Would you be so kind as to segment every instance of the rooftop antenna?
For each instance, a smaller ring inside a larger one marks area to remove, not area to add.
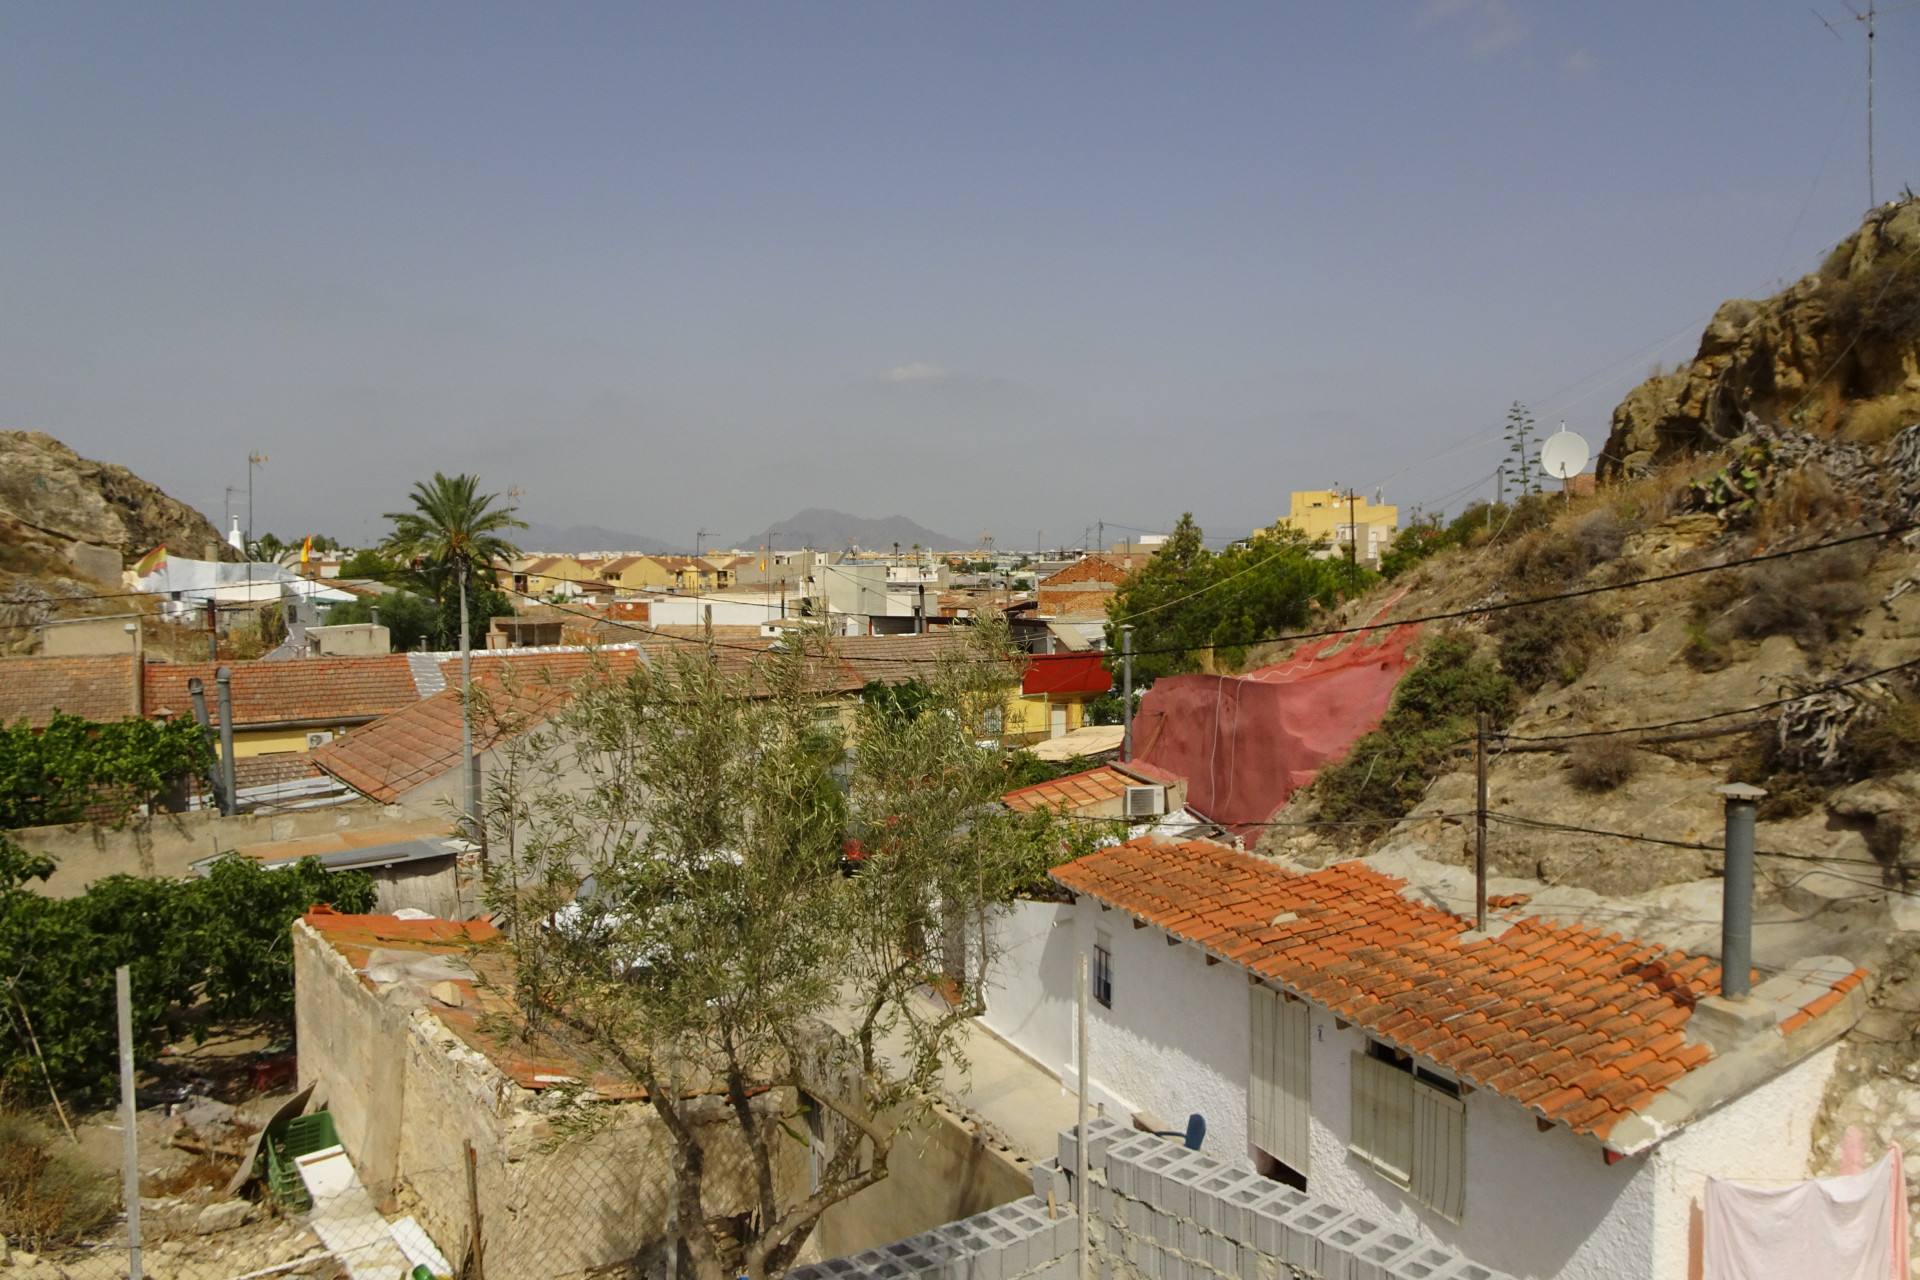
[[[699,558],[701,554],[701,548],[704,539],[708,532],[702,528],[697,531],[696,538],[695,558]]]
[[[1849,16],[1838,21],[1830,20],[1816,10],[1814,14],[1837,39],[1841,38],[1838,23],[1852,21],[1863,25],[1866,33],[1867,75],[1867,163],[1869,184],[1870,208],[1878,206],[1874,156],[1874,67],[1877,18],[1881,12],[1895,12],[1916,7],[1920,0],[1894,6],[1886,10],[1879,10],[1876,0],[1869,0],[1864,14],[1857,10],[1846,0],[1840,0]]]

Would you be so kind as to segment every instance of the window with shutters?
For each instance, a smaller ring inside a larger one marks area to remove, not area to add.
[[[1310,1140],[1310,1017],[1308,1004],[1262,985],[1251,987],[1250,1063],[1248,1093],[1249,1138],[1254,1147],[1271,1158],[1274,1167],[1260,1166],[1260,1172],[1304,1191],[1309,1168]]]
[[[1464,1106],[1457,1083],[1421,1068],[1386,1045],[1370,1041],[1366,1050],[1352,1053],[1350,1150],[1362,1162],[1444,1216],[1458,1222],[1464,1209]]]

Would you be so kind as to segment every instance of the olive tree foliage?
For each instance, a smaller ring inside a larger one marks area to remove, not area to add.
[[[992,960],[982,920],[1059,854],[1060,838],[1047,822],[992,806],[1006,782],[990,722],[1020,675],[1000,623],[975,630],[970,645],[919,671],[925,699],[841,701],[823,695],[830,641],[816,632],[759,657],[707,641],[583,681],[566,708],[541,730],[510,737],[489,775],[487,895],[516,963],[516,1033],[536,1042],[552,1037],[640,1084],[671,1138],[677,1220],[693,1272],[704,1280],[783,1275],[826,1209],[887,1177],[896,1134],[916,1117],[941,1075],[963,1069],[962,1024],[982,1010],[981,981]],[[812,1145],[818,1183],[794,1177]],[[490,716],[533,701],[500,696]],[[751,1207],[736,1204],[743,1168]]]

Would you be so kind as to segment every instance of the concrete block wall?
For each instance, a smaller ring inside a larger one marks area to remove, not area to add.
[[[1104,1122],[1089,1129],[1090,1233],[1099,1280],[1505,1280],[1509,1278],[1444,1247],[1424,1242],[1395,1223],[1356,1213],[1161,1138]],[[1072,1130],[1060,1134],[1058,1161],[1050,1162],[1043,1174],[1059,1199],[1071,1187],[1076,1138]]]
[[[1350,1211],[1152,1135],[1100,1119],[1088,1128],[1090,1274],[1100,1280],[1511,1280],[1443,1246],[1421,1241],[1395,1224]],[[1078,1280],[1078,1221],[1073,1212],[1076,1130],[1060,1133],[1058,1157],[1032,1168],[1034,1195],[878,1249],[795,1269],[790,1280]],[[1049,1192],[1059,1215],[1049,1218]]]
[[[1043,1197],[1026,1197],[878,1248],[793,1269],[787,1280],[1075,1280],[1078,1237],[1078,1222],[1069,1206],[1057,1206],[1053,1217]]]

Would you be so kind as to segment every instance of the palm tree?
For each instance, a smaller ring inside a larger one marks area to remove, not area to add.
[[[471,632],[468,614],[468,581],[477,569],[491,582],[495,569],[519,553],[517,548],[500,536],[505,529],[528,527],[514,517],[515,507],[494,508],[498,494],[478,494],[479,477],[465,474],[450,477],[436,471],[431,482],[417,482],[409,496],[415,510],[385,513],[393,528],[381,549],[408,565],[443,599],[448,576],[454,578],[460,594],[460,647],[462,664],[463,754],[466,770],[466,809],[475,833],[479,832],[479,790],[474,758],[471,716]]]

